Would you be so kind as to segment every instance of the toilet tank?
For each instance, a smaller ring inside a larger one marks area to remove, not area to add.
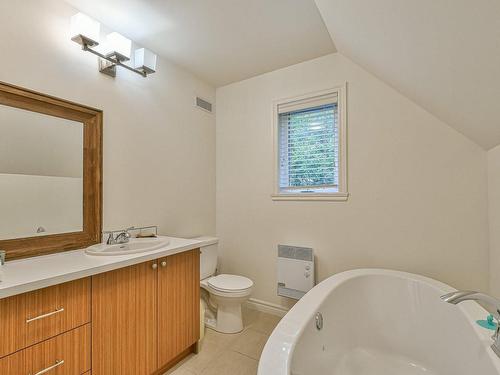
[[[200,281],[211,276],[215,275],[217,267],[218,253],[218,247],[217,243],[206,246],[200,248],[201,253],[200,256]],[[196,239],[202,239],[201,237]]]

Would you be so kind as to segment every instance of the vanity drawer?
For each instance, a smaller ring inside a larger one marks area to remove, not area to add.
[[[30,353],[26,356],[31,364],[31,375],[42,374],[44,370],[51,375],[80,375],[90,370],[91,366],[91,327],[90,323],[60,335],[27,349]]]
[[[90,321],[90,294],[91,286],[89,277],[19,295],[0,300],[0,322],[3,329],[2,340],[0,340],[0,357],[10,354],[18,350],[37,343],[82,325]]]
[[[80,375],[85,373],[90,370],[91,362],[90,354],[91,332],[90,323],[86,325],[57,336],[18,352],[0,359],[0,374],[17,375],[35,375],[39,374],[62,375]]]

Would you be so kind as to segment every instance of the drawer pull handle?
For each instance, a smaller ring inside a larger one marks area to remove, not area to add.
[[[61,308],[54,311],[32,318],[28,318],[26,321],[26,323],[28,323],[45,318],[60,313],[64,311],[64,308]]]
[[[48,367],[34,374],[35,375],[41,375],[46,373],[64,364],[64,360],[56,360],[54,365]]]

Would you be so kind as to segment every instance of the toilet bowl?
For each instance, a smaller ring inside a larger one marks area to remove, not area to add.
[[[200,287],[204,290],[207,301],[207,310],[205,314],[205,325],[210,328],[222,333],[237,333],[242,331],[243,327],[241,306],[250,297],[253,286],[253,281],[246,277],[237,275],[223,274],[216,275],[217,267],[217,239],[212,239],[207,246],[201,247],[200,264]],[[206,237],[202,239],[207,241]]]
[[[245,277],[236,275],[221,274],[219,275],[210,277],[201,281],[201,287],[209,293],[209,303],[216,311],[216,315],[215,319],[208,318],[205,323],[210,328],[222,333],[234,333],[241,332],[243,328],[241,305],[251,296],[253,281]]]

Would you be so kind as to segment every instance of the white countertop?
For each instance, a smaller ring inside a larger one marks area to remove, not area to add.
[[[170,243],[163,248],[157,250],[127,255],[107,256],[95,256],[86,254],[84,250],[76,250],[12,261],[8,261],[3,267],[3,276],[0,285],[0,299],[11,296],[54,285],[101,273],[148,261],[216,243],[219,241],[215,238],[211,237],[192,239],[169,237]]]

